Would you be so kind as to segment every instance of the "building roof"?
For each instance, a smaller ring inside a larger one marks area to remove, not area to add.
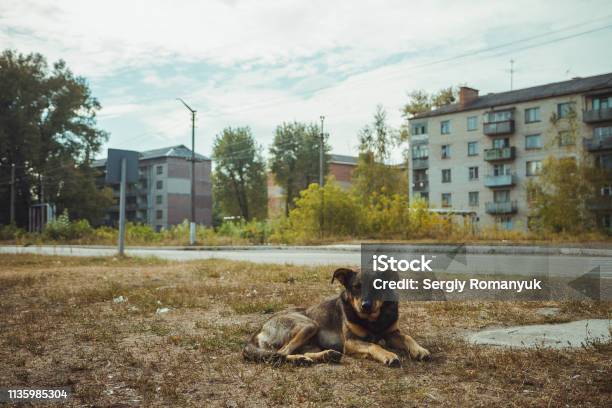
[[[139,152],[139,160],[146,160],[159,158],[166,157],[170,157],[190,159],[192,154],[192,151],[184,145],[176,145],[172,146],[163,148],[155,149]],[[93,167],[102,167],[106,165],[106,158],[102,159],[94,160],[92,164]],[[208,158],[200,154],[196,153],[196,160],[211,160]]]
[[[512,91],[483,95],[463,105],[456,103],[445,105],[434,110],[415,115],[410,120],[432,117],[464,111],[490,108],[523,102],[572,94],[590,92],[612,88],[612,73],[582,78],[575,78],[570,80],[531,87]]]
[[[329,160],[331,163],[342,164],[356,165],[358,161],[358,157],[353,156],[334,154],[329,155]]]

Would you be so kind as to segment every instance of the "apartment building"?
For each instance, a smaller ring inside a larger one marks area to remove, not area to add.
[[[500,93],[480,95],[478,90],[467,87],[460,87],[458,102],[416,115],[409,120],[411,156],[409,171],[411,178],[410,196],[428,199],[431,208],[441,208],[445,211],[472,214],[476,225],[483,226],[497,223],[507,229],[528,227],[529,210],[526,189],[528,180],[537,177],[546,156],[575,156],[584,152],[590,154],[598,165],[612,173],[612,73]],[[601,226],[609,229],[611,224],[612,204],[612,188],[604,185],[598,200],[590,205]]]
[[[353,171],[357,165],[358,158],[353,156],[331,154],[328,161],[329,171],[328,175],[333,175],[341,188],[346,189],[350,188],[352,181],[352,175]],[[268,195],[268,214],[270,217],[282,214],[285,208],[285,200],[284,191],[282,187],[276,184],[273,173],[268,173],[267,179]]]
[[[186,219],[190,219],[191,213],[191,161],[192,151],[183,145],[169,147],[139,152],[139,183],[129,185],[126,194],[126,219],[131,222],[149,224],[157,230],[181,223]],[[212,221],[211,159],[196,153],[195,178],[196,186],[196,209],[195,214],[197,223],[210,226]],[[109,209],[105,218],[105,223],[109,225],[117,225],[119,216],[119,185],[113,185],[113,194],[116,199],[116,204]],[[104,173],[107,159],[95,160],[92,167],[102,169],[99,185],[104,185]]]

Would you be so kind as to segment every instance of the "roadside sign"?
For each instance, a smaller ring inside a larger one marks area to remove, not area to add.
[[[121,162],[124,157],[126,160],[126,183],[135,183],[138,179],[138,157],[139,153],[136,151],[116,149],[108,149],[106,168],[106,183],[113,184],[117,184],[121,182]]]

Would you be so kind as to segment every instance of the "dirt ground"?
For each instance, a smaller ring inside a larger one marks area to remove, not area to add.
[[[0,386],[53,387],[70,386],[74,394],[65,406],[211,406],[236,407],[285,406],[399,406],[536,406],[540,407],[579,406],[612,406],[612,345],[594,342],[576,350],[514,350],[468,345],[461,338],[466,331],[495,326],[567,321],[585,318],[612,318],[612,304],[591,302],[402,302],[400,328],[414,337],[434,355],[430,362],[417,362],[403,356],[403,368],[391,369],[372,361],[344,357],[341,364],[306,367],[260,365],[243,362],[240,351],[248,336],[272,313],[291,305],[306,306],[341,291],[338,285],[329,285],[332,268],[265,265],[224,261],[171,262],[154,259],[67,258],[26,255],[0,255]],[[560,307],[561,313],[553,317],[539,315],[535,309],[544,306]],[[169,308],[165,314],[156,311]]]

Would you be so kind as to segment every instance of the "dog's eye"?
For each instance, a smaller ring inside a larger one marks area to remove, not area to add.
[[[361,291],[361,284],[356,284],[354,287],[354,289],[359,291],[360,289]]]

